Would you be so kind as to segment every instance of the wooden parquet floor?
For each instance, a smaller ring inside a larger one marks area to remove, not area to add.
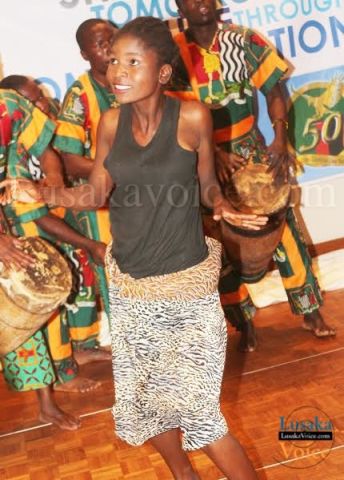
[[[292,316],[286,303],[259,310],[256,316],[260,345],[255,353],[246,354],[235,351],[239,336],[231,328],[222,397],[223,410],[232,431],[245,447],[258,473],[260,480],[344,480],[344,331],[343,326],[344,290],[326,294],[323,312],[328,322],[337,328],[337,338],[317,339],[300,328],[301,319]],[[74,432],[61,431],[50,425],[42,427],[36,419],[37,407],[35,393],[9,393],[1,375],[0,382],[0,480],[167,480],[172,478],[162,459],[149,444],[136,448],[128,446],[114,436],[110,409],[113,399],[111,366],[105,362],[82,367],[82,372],[102,381],[102,387],[91,394],[70,394],[56,393],[58,403],[66,410],[82,416],[82,427]],[[320,441],[308,444],[304,442],[279,442],[278,437],[280,417],[287,417],[299,407],[301,421],[305,407],[321,416],[329,417],[334,427],[334,442]],[[190,454],[192,462],[203,480],[217,480],[224,477],[201,451]]]

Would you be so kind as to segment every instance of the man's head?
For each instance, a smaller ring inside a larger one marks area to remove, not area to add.
[[[94,72],[105,76],[109,60],[108,55],[111,44],[118,29],[114,24],[109,21],[101,19],[96,19],[92,18],[85,21],[79,25],[76,34],[76,39],[80,48],[80,52],[83,58],[90,63],[91,69]]]
[[[189,27],[200,27],[212,24],[217,21],[217,17],[216,0],[176,0],[176,3],[179,10],[181,16],[187,20]]]
[[[0,88],[11,89],[15,90],[24,97],[26,98],[47,115],[49,116],[53,116],[53,112],[51,112],[49,98],[45,96],[43,91],[35,81],[29,77],[21,75],[10,75],[3,78],[0,83]]]

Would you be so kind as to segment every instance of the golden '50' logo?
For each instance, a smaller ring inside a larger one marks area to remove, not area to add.
[[[325,166],[344,165],[344,75],[338,75],[331,80],[327,82],[310,83],[293,92],[290,102],[289,111],[289,140],[299,161],[306,165],[317,166]]]

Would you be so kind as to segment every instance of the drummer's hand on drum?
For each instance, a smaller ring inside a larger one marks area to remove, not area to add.
[[[12,236],[4,233],[5,234],[0,234],[0,262],[4,264],[8,268],[14,267],[18,268],[31,266],[35,260],[21,250],[21,244],[19,240]]]
[[[105,262],[106,244],[102,242],[91,240],[90,241],[87,250],[96,264],[104,266]]]
[[[229,153],[216,146],[215,149],[215,162],[216,172],[219,179],[222,184],[228,183],[232,174],[237,170],[243,167],[247,163],[246,159],[236,154],[231,152]]]
[[[1,194],[0,199],[0,204],[5,205],[13,201],[17,201],[25,203],[34,203],[42,201],[40,190],[38,184],[28,179],[6,179],[0,183],[0,189],[5,188],[5,191]]]
[[[228,203],[224,198],[221,203],[214,207],[213,214],[213,218],[215,221],[224,220],[232,225],[253,230],[259,230],[268,222],[268,217],[252,214],[246,214],[240,213],[233,209],[229,202]]]
[[[268,171],[272,171],[277,185],[280,185],[284,183],[289,183],[290,177],[294,175],[295,167],[295,158],[288,150],[286,142],[282,142],[275,139],[270,145],[267,149],[267,152],[270,166]]]

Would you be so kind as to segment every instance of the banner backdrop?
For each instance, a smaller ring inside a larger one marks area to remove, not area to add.
[[[302,189],[301,210],[312,241],[316,243],[344,237],[343,207],[344,199],[344,0],[223,0],[219,8],[223,20],[245,25],[260,32],[285,58],[290,65],[286,86],[290,96],[289,107],[289,121],[290,141],[304,170],[298,179]],[[75,32],[79,24],[87,18],[107,18],[121,26],[137,16],[151,15],[165,19],[170,19],[177,27],[182,28],[174,0],[0,0],[1,10],[0,24],[1,66],[0,77],[12,74],[22,74],[31,76],[43,83],[53,97],[61,99],[66,89],[89,65],[81,58],[75,39]],[[271,138],[272,131],[265,107],[265,102],[260,101],[260,126],[268,142]]]

